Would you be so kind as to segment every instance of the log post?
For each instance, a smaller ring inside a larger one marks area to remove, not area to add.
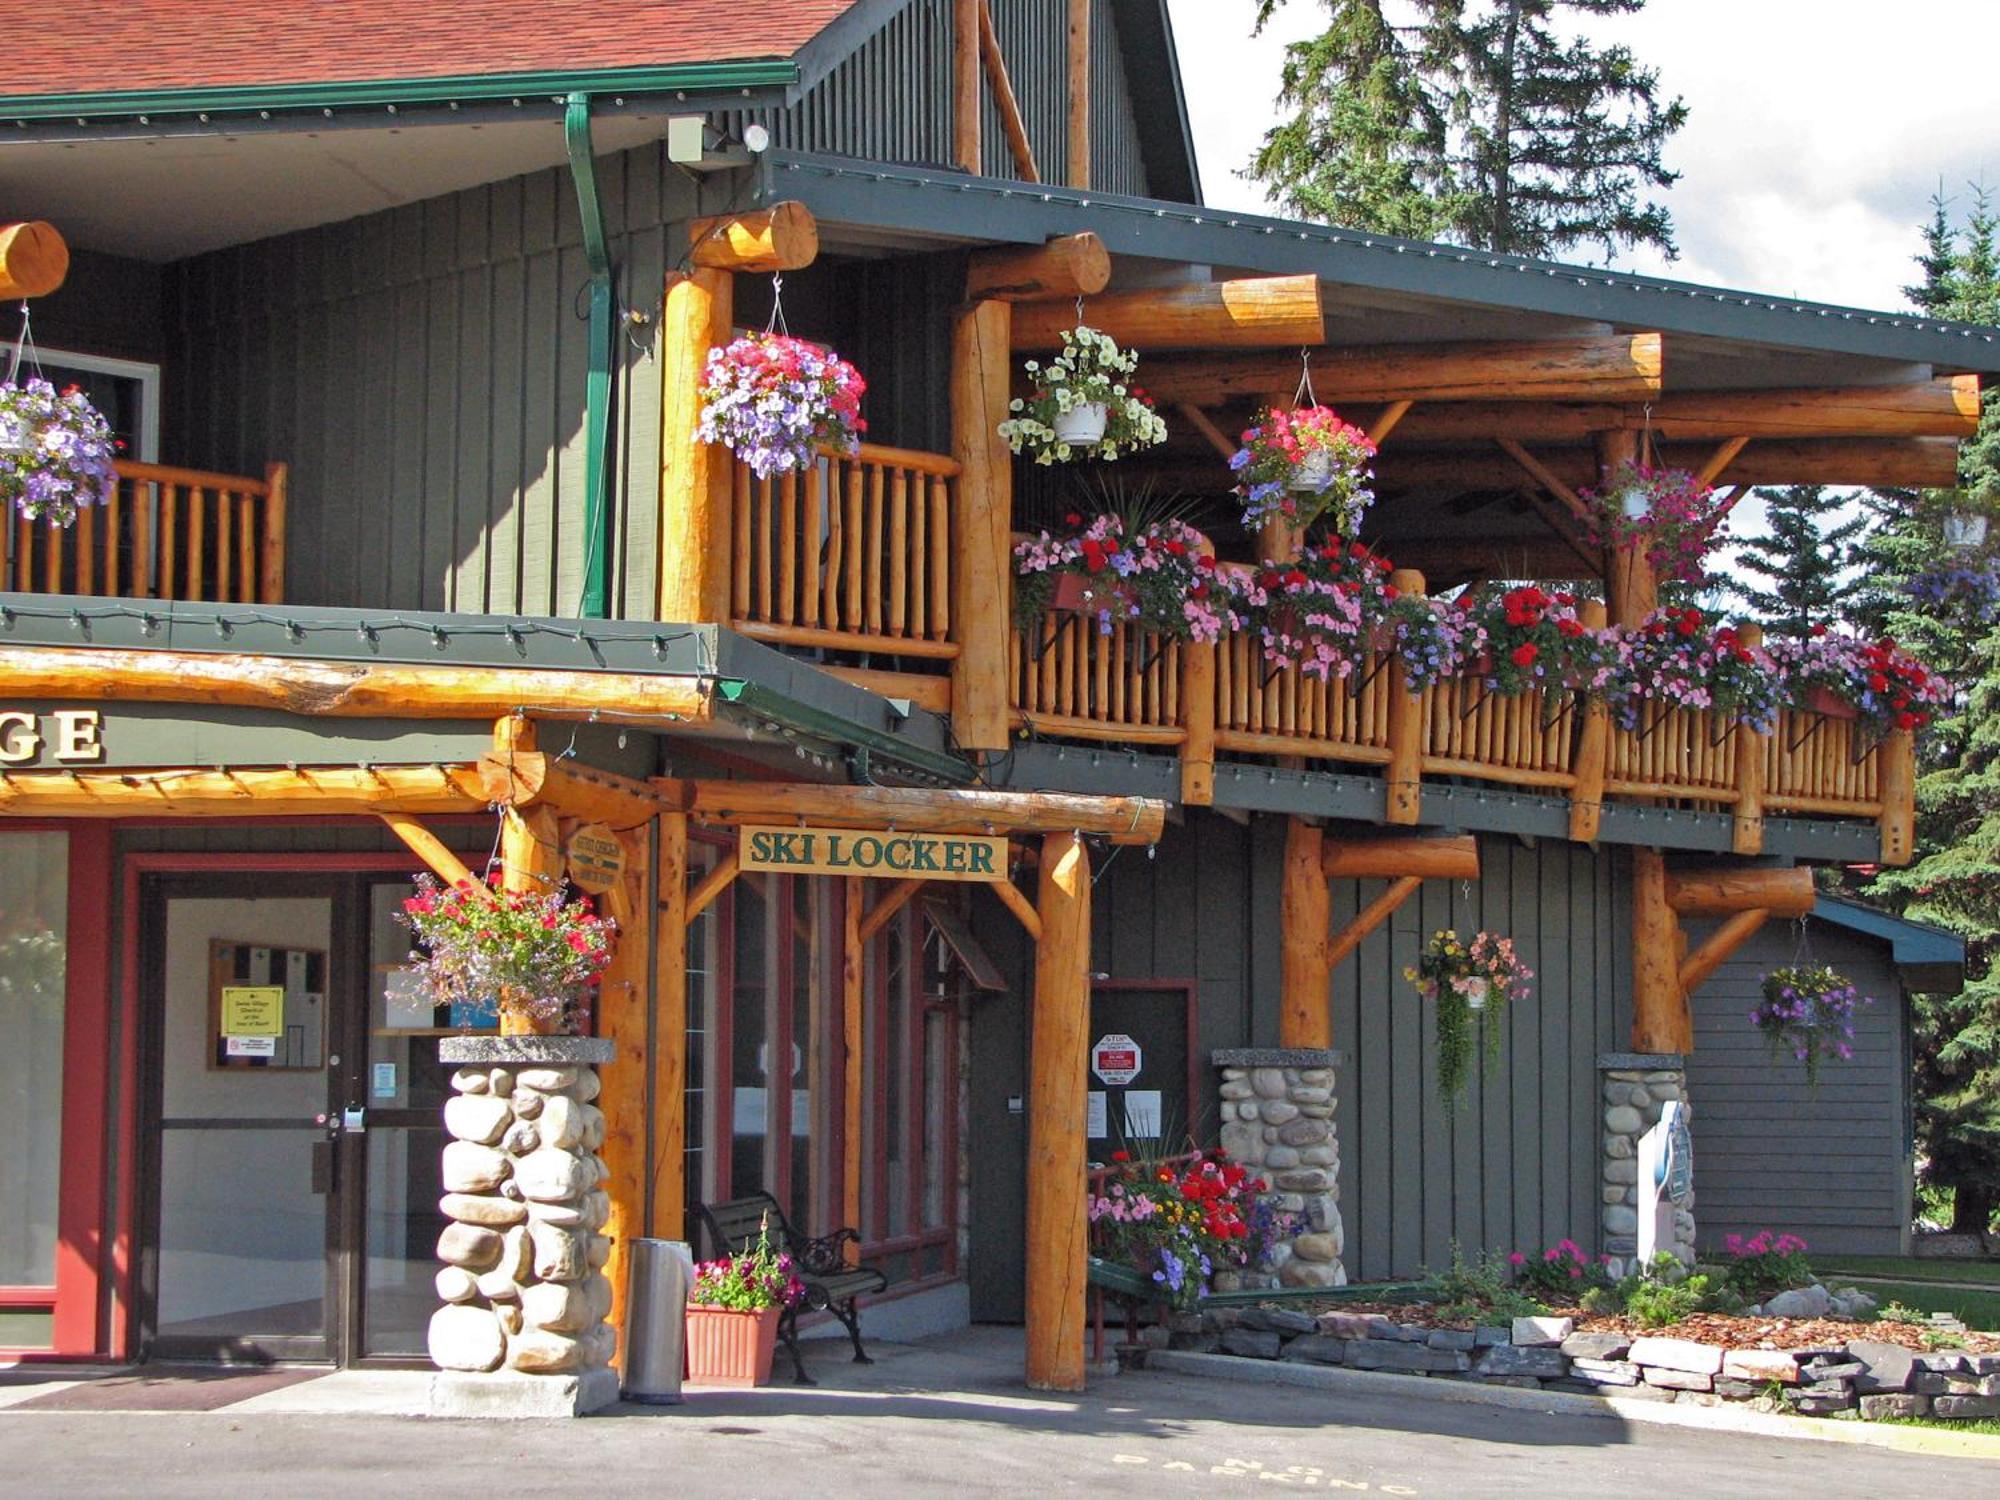
[[[1281,944],[1280,1047],[1328,1049],[1332,1044],[1330,1006],[1330,890],[1323,866],[1322,828],[1297,817],[1288,818],[1281,888]]]
[[[1182,646],[1180,708],[1185,737],[1181,747],[1181,801],[1190,806],[1212,805],[1213,795],[1217,716],[1216,691],[1218,644],[1190,640]],[[1213,556],[1213,544],[1204,539],[1198,551],[1203,555]]]
[[[1007,418],[1010,395],[1011,306],[1003,301],[985,300],[958,314],[954,330],[951,372],[953,456],[961,465],[959,524],[953,529],[952,628],[959,652],[952,665],[953,730],[960,747],[997,752],[1007,745],[1008,707],[1007,660],[1011,623],[1012,545],[1012,455],[996,428]]]
[[[1732,851],[1742,855],[1758,855],[1763,849],[1766,752],[1771,737],[1744,723],[1739,723],[1735,730],[1737,796],[1732,825]],[[1737,628],[1743,645],[1753,650],[1762,646],[1763,628],[1755,622],[1746,622]]]
[[[1913,732],[1895,729],[1884,737],[1879,746],[1879,793],[1882,804],[1879,823],[1880,857],[1883,863],[1894,866],[1908,865],[1914,853],[1914,799],[1915,761]]]
[[[1390,759],[1384,771],[1386,791],[1385,821],[1392,825],[1415,825],[1420,819],[1422,793],[1422,764],[1425,723],[1423,695],[1409,691],[1406,670],[1398,653],[1390,660],[1387,734]],[[1420,597],[1425,593],[1426,581],[1421,572],[1401,568],[1390,575],[1390,585],[1400,593]]]
[[[265,471],[266,490],[261,558],[259,602],[266,604],[283,603],[285,591],[286,531],[288,495],[288,465],[283,462],[267,463]]]
[[[1083,1390],[1087,1240],[1086,1115],[1091,887],[1088,849],[1074,833],[1053,833],[1043,839],[1037,908],[1041,929],[1035,965],[1032,1026],[1026,1240],[1026,1381],[1034,1389],[1073,1392]]]
[[[555,889],[561,880],[563,859],[558,815],[549,804],[537,802],[524,810],[510,805],[503,808],[501,840],[502,887],[506,892],[543,896]],[[517,751],[533,751],[536,744],[535,728],[531,720],[510,715],[495,722],[494,753],[504,759]],[[518,1016],[503,1008],[499,1019],[502,1033],[544,1033],[554,1030],[556,1018],[541,1020]]]
[[[982,124],[981,111],[980,0],[952,0],[951,98],[954,160],[961,169],[977,177],[983,173]]]
[[[1687,999],[1678,982],[1679,956],[1677,946],[1678,922],[1667,902],[1664,859],[1658,850],[1635,847],[1632,856],[1633,904],[1633,1017],[1631,1039],[1632,1051],[1653,1054],[1682,1053],[1691,1045],[1692,1026],[1687,1016]]]
[[[659,619],[679,623],[727,623],[730,617],[733,463],[726,449],[698,441],[699,383],[710,348],[728,341],[733,324],[733,272],[711,268],[697,268],[667,290],[662,333],[661,524]]]
[[[1608,705],[1601,696],[1593,695],[1584,701],[1572,772],[1569,838],[1575,843],[1595,844],[1600,829],[1610,734]],[[1590,630],[1601,630],[1607,625],[1607,608],[1601,601],[1589,600],[1579,604],[1579,621]]]
[[[653,1035],[649,1056],[655,1057],[650,1172],[650,1220],[654,1236],[671,1240],[687,1240],[685,1174],[689,940],[688,885],[689,853],[687,816],[682,813],[665,813],[657,819],[654,896],[658,922],[654,964]]]
[[[605,1117],[605,1136],[601,1153],[612,1173],[604,1186],[611,1207],[602,1232],[610,1239],[610,1258],[603,1269],[611,1285],[612,1306],[606,1320],[620,1332],[620,1350],[623,1354],[628,1274],[627,1249],[633,1239],[649,1233],[648,1148],[650,1134],[648,1072],[652,1048],[649,1002],[656,972],[652,950],[653,831],[649,827],[618,835],[627,860],[619,882],[603,895],[603,912],[619,925],[611,960],[600,981],[596,1010],[596,1034],[615,1042],[615,1058],[600,1067],[601,1091],[598,1104]]]
[[[1068,84],[1067,175],[1068,186],[1085,190],[1091,186],[1092,143],[1091,138],[1091,24],[1093,0],[1068,0]]]
[[[1642,547],[1607,547],[1605,562],[1606,590],[1611,623],[1627,627],[1642,622],[1657,606],[1657,577]],[[1638,434],[1621,429],[1598,432],[1595,439],[1599,484],[1608,486],[1622,464],[1638,461]]]
[[[843,1225],[858,1227],[862,1222],[862,1162],[864,1095],[863,1065],[865,1002],[865,941],[861,932],[866,881],[852,876],[842,879],[842,999],[841,1026],[843,1153],[841,1177]],[[849,1264],[858,1264],[858,1246],[849,1240],[845,1249]]]

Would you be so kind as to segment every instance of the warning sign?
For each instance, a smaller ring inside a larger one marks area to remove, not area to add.
[[[1129,1034],[1113,1033],[1100,1037],[1091,1050],[1091,1068],[1096,1077],[1107,1086],[1120,1087],[1130,1084],[1141,1072],[1142,1056],[1139,1044]]]

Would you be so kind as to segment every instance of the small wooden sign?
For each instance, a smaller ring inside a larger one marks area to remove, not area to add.
[[[567,872],[571,883],[580,889],[595,895],[610,891],[623,876],[626,864],[624,847],[613,831],[603,824],[589,824],[580,827],[572,834],[566,849]]]
[[[764,870],[785,873],[996,883],[1007,878],[1007,839],[999,836],[745,825],[740,829],[739,864],[742,870]]]

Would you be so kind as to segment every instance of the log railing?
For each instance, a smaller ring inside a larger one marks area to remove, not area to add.
[[[951,556],[959,465],[948,457],[865,444],[853,458],[827,455],[805,470],[761,480],[739,462],[734,470],[731,627],[743,634],[777,644],[945,661],[959,654],[952,627]]]
[[[18,592],[241,603],[277,603],[283,600],[287,466],[270,464],[261,479],[119,460],[115,487],[107,504],[83,508],[68,529],[17,517],[8,539],[4,575],[8,587]]]
[[[1092,616],[1051,612],[1029,627],[1014,631],[1007,663],[1016,721],[1038,733],[1154,746],[1180,744],[1187,738],[1182,713],[1182,643],[1156,633],[1113,623],[1107,630]]]

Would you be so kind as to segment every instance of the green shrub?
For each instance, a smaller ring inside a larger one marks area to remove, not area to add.
[[[1468,1263],[1454,1241],[1450,1270],[1428,1275],[1421,1295],[1434,1305],[1439,1315],[1447,1320],[1480,1322],[1509,1321],[1514,1317],[1542,1315],[1550,1311],[1545,1304],[1509,1285],[1500,1262],[1488,1254]]]

